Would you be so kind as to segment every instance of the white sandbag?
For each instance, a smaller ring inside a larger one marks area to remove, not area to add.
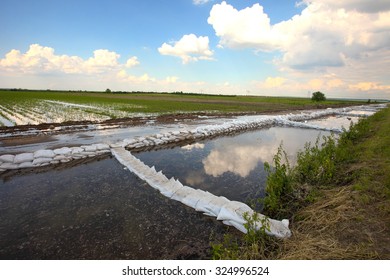
[[[80,147],[73,147],[71,148],[72,150],[72,155],[82,154],[81,153],[82,151],[83,153],[84,149]]]
[[[73,156],[72,154],[72,159],[73,159],[77,160],[82,158],[84,157],[80,154],[74,154]]]
[[[175,193],[182,188],[183,188],[183,186],[176,183],[172,184],[167,184],[163,186],[161,186],[160,190],[161,194],[169,198],[171,198],[174,194]]]
[[[7,154],[5,155],[1,155],[0,158],[0,162],[9,163],[13,163],[14,161],[15,156],[13,155]]]
[[[196,209],[196,205],[197,205],[199,201],[205,198],[205,192],[202,191],[197,189],[197,190],[191,188],[189,188],[193,190],[190,194],[185,197],[184,198],[181,202],[186,205],[192,208]]]
[[[97,144],[95,145],[97,150],[109,150],[110,148],[111,147],[107,144],[101,143],[103,144]]]
[[[229,202],[230,201],[226,198],[222,196],[217,197],[216,195],[215,197],[210,200],[208,205],[204,205],[205,212],[209,213],[214,216],[217,217],[218,217],[219,213],[220,212],[223,205]]]
[[[34,156],[35,160],[37,158],[52,158],[56,155],[55,154],[52,150],[39,150],[35,152],[34,151]]]
[[[82,147],[85,151],[86,152],[96,152],[97,149],[95,145],[90,145],[88,146],[81,146],[81,149]]]
[[[1,164],[0,167],[1,169],[8,170],[12,170],[20,168],[18,166],[18,164],[16,164],[8,162],[5,162]]]
[[[198,190],[185,186],[175,192],[171,198],[171,199],[179,201],[188,206],[192,208],[195,208],[198,201],[204,197],[204,195],[202,191]]]
[[[199,212],[203,212],[204,215],[216,217],[216,215],[212,212],[210,210],[208,206],[215,196],[212,194],[208,192],[205,192],[203,196],[198,202],[196,205],[195,210]]]
[[[152,187],[162,192],[165,190],[170,190],[168,191],[172,194],[170,196],[176,191],[180,188],[176,187],[175,186],[176,180],[173,178],[169,179],[167,179],[163,185],[158,183],[158,181],[157,180],[153,180],[150,184]]]
[[[22,153],[17,155],[16,155],[14,159],[14,163],[17,164],[19,164],[25,162],[30,162],[34,160],[34,154],[32,153]]]
[[[63,155],[57,155],[52,159],[55,160],[59,160],[68,159],[68,157]]]
[[[109,144],[110,148],[119,148],[123,146],[123,143],[122,142],[119,142],[115,143],[111,143]]]
[[[182,185],[175,184],[177,183],[171,184],[167,177],[163,176],[165,175],[159,176],[158,174],[160,173],[154,173],[154,174],[150,179],[150,181],[154,183],[155,185],[159,185],[161,189],[162,188],[167,189],[172,189],[173,192],[182,187]]]
[[[159,145],[163,144],[163,141],[159,139],[157,139],[154,141],[155,145]]]
[[[192,195],[192,191],[194,191],[194,190],[188,187],[184,187],[180,188],[176,191],[173,194],[171,198],[172,199],[177,201],[182,202],[186,196]]]
[[[31,168],[36,166],[32,163],[34,162],[24,162],[20,164],[19,164],[18,168]]]
[[[59,155],[70,155],[72,153],[72,149],[71,149],[67,147],[63,147],[63,148],[53,150],[54,154]]]
[[[54,159],[50,158],[37,158],[31,163],[36,166],[40,166],[44,163],[49,163]]]
[[[217,217],[217,220],[229,220],[234,221],[238,223],[242,223],[242,224],[246,222],[243,216],[244,216],[246,212],[249,216],[253,214],[253,210],[247,205],[243,203],[235,201],[228,201],[230,202],[226,203],[222,206],[220,211]]]

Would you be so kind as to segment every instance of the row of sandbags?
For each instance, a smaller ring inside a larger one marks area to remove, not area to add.
[[[54,164],[64,163],[68,162],[72,160],[85,158],[90,157],[95,157],[95,156],[110,152],[110,145],[106,144],[96,144],[92,145],[76,147],[65,147],[57,149],[52,150],[48,149],[39,150],[32,153],[22,153],[15,155],[10,154],[0,155],[0,171],[11,170],[16,169],[38,167]]]
[[[253,216],[254,212],[249,206],[241,202],[235,201],[231,201],[222,196],[216,196],[206,191],[185,186],[179,181],[173,178],[169,179],[161,172],[157,172],[154,167],[150,167],[146,165],[141,161],[135,157],[128,151],[122,147],[112,148],[112,153],[119,162],[125,166],[132,172],[145,181],[152,187],[157,190],[163,195],[169,198],[180,202],[188,206],[209,216],[215,217],[227,225],[233,226],[242,232],[246,232],[244,215],[246,212],[248,216]],[[268,218],[261,214],[258,214],[258,220],[255,225],[258,229],[262,227],[264,222],[266,223],[265,227],[267,234],[281,238],[288,238],[291,234],[289,227],[289,220],[284,220],[280,221]]]

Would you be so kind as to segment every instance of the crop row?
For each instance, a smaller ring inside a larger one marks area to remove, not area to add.
[[[127,104],[112,104],[108,105],[104,104],[93,104],[89,105],[70,103],[48,100],[27,100],[29,101],[15,103],[9,102],[8,104],[0,105],[0,126],[8,126],[47,123],[59,123],[67,121],[102,121],[113,118],[122,118],[131,116],[130,112],[132,108],[137,107],[137,105]]]

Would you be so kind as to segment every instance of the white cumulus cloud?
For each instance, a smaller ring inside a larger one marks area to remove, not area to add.
[[[267,14],[264,13],[263,8],[260,4],[256,4],[249,8],[239,11],[229,4],[224,1],[220,4],[214,5],[211,11],[207,22],[212,25],[218,37],[220,37],[220,47],[226,46],[233,48],[254,48],[264,50],[272,50],[280,48],[283,39],[280,35],[270,23],[270,19]]]
[[[213,6],[207,22],[212,25],[216,34],[220,39],[220,45],[224,47],[237,48],[252,48],[258,51],[278,51],[283,55],[278,61],[280,67],[301,70],[328,67],[339,67],[344,66],[348,58],[358,59],[367,53],[386,48],[390,45],[390,22],[389,1],[380,1],[372,3],[372,1],[352,0],[343,1],[331,0],[304,0],[305,7],[302,12],[288,20],[271,25],[269,16],[264,12],[263,7],[259,4],[238,11],[231,5],[224,2]]]
[[[119,65],[118,60],[120,56],[119,54],[104,49],[94,50],[94,56],[90,58],[84,63],[81,66],[81,68],[86,68],[87,72],[92,73],[99,73],[107,71],[107,70],[117,68]]]
[[[41,46],[37,44],[32,44],[26,52],[27,53],[22,53],[18,50],[14,49],[7,53],[3,59],[0,59],[0,69],[22,73],[51,72],[55,72],[57,71],[67,73],[78,73],[82,71],[80,66],[85,62],[80,57],[64,55],[56,55],[53,48]]]
[[[209,45],[209,38],[206,36],[201,36],[197,37],[197,36],[193,34],[188,34],[190,35],[185,35],[178,41],[171,44],[165,43],[157,50],[163,55],[167,55],[174,56],[178,57],[182,59],[183,64],[188,64],[186,63],[202,60],[213,60],[213,51],[210,50]]]
[[[126,67],[132,67],[139,64],[137,57],[130,58],[124,66],[119,61],[120,55],[115,52],[104,49],[95,50],[90,58],[86,59],[77,56],[61,55],[57,55],[54,49],[50,47],[42,46],[38,44],[32,44],[25,53],[14,49],[7,53],[3,59],[0,59],[0,70],[4,70],[9,72],[37,74],[44,73],[55,73],[78,74],[97,74],[111,72]]]
[[[138,57],[135,56],[131,57],[131,58],[127,60],[126,65],[127,68],[129,68],[139,65],[140,63],[138,59]]]

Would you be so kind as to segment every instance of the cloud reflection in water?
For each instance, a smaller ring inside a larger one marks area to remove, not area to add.
[[[226,172],[231,172],[242,177],[247,177],[251,171],[255,169],[257,165],[266,161],[271,162],[280,144],[283,142],[283,146],[292,164],[296,161],[295,156],[297,151],[303,148],[306,142],[315,140],[319,133],[318,131],[290,128],[273,127],[269,129],[255,132],[242,134],[231,138],[223,138],[216,142],[214,147],[206,158],[202,160],[204,168],[206,174],[217,177]],[[321,132],[322,135],[330,133]]]

